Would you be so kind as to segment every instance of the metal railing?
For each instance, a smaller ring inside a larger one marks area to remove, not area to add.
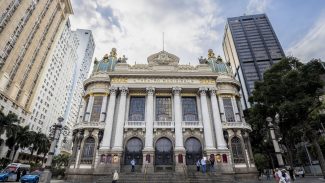
[[[154,128],[174,128],[174,121],[154,121]]]
[[[126,121],[125,124],[125,126],[123,127],[128,128],[145,128],[145,121]]]

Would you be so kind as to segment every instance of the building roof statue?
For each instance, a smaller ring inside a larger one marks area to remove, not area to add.
[[[224,62],[220,56],[216,57],[212,49],[209,49],[208,52],[208,58],[203,58],[202,55],[199,59],[200,64],[208,64],[211,68],[213,72],[228,74],[232,73],[228,65]]]
[[[110,55],[106,54],[104,56],[102,59],[103,60],[98,61],[95,57],[94,67],[93,68],[93,73],[100,72],[105,72],[114,71],[115,67],[115,65],[119,62],[123,63],[126,62],[127,58],[125,58],[125,56],[121,59],[117,59],[117,55],[116,48],[112,48]]]

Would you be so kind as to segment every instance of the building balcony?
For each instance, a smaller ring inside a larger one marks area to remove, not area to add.
[[[203,129],[203,125],[201,121],[182,121],[182,128],[198,128]]]
[[[76,124],[75,123],[74,129],[80,129],[89,128],[93,128],[104,129],[105,125],[105,122],[92,121],[88,122],[87,121],[84,121],[80,122]]]
[[[243,122],[224,122],[222,123],[223,129],[229,129],[227,128],[236,129],[246,129],[250,131],[252,131],[251,125],[247,123]]]
[[[125,128],[145,128],[145,121],[126,121],[124,127]]]
[[[154,128],[174,128],[174,121],[154,121]]]

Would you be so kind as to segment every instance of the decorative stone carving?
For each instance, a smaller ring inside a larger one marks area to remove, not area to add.
[[[153,87],[148,87],[147,86],[146,91],[148,95],[153,95],[155,91],[155,88]]]
[[[119,90],[120,88],[121,95],[127,95],[128,92],[128,88],[126,87],[120,87]]]
[[[178,65],[179,61],[179,58],[176,56],[165,51],[161,51],[161,52],[154,54],[148,57],[147,60],[149,65]]]
[[[180,95],[181,93],[182,88],[178,87],[173,87],[172,90],[174,95]]]
[[[116,95],[117,88],[113,86],[109,88],[110,94],[111,95]]]
[[[199,92],[201,96],[205,96],[207,91],[208,91],[208,88],[204,87],[200,87],[199,90]]]

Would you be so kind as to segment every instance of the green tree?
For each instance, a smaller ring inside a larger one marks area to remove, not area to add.
[[[317,136],[313,136],[310,134],[318,134],[314,132],[319,129],[319,121],[317,122],[319,111],[321,106],[320,97],[322,94],[322,90],[323,83],[319,76],[324,73],[324,71],[318,60],[313,60],[306,64],[302,64],[298,59],[291,57],[287,57],[282,59],[279,63],[273,65],[270,69],[265,72],[263,81],[255,82],[255,88],[249,101],[254,104],[248,111],[247,119],[255,132],[252,133],[252,138],[258,141],[258,139],[265,139],[268,132],[268,125],[265,119],[269,116],[274,118],[275,114],[279,116],[278,128],[279,135],[281,135],[283,140],[281,142],[286,146],[288,163],[292,166],[296,153],[293,152],[297,143],[301,141],[301,137],[306,134],[316,147],[319,141],[316,142]],[[265,152],[262,142],[260,143],[258,149]],[[318,154],[318,158],[321,162],[323,157],[320,150]],[[325,166],[322,165],[322,170],[325,170]]]
[[[17,151],[20,148],[24,148],[29,147],[30,143],[30,139],[29,141],[30,135],[29,126],[27,126],[23,127],[18,125],[17,128],[16,132],[10,137],[6,140],[6,145],[11,149],[13,154],[12,155],[12,161],[13,161]]]
[[[16,130],[17,125],[19,124],[19,120],[17,116],[13,113],[8,113],[10,114],[6,115],[1,111],[0,112],[0,135],[6,132],[6,136],[9,138],[12,134],[13,135]]]

